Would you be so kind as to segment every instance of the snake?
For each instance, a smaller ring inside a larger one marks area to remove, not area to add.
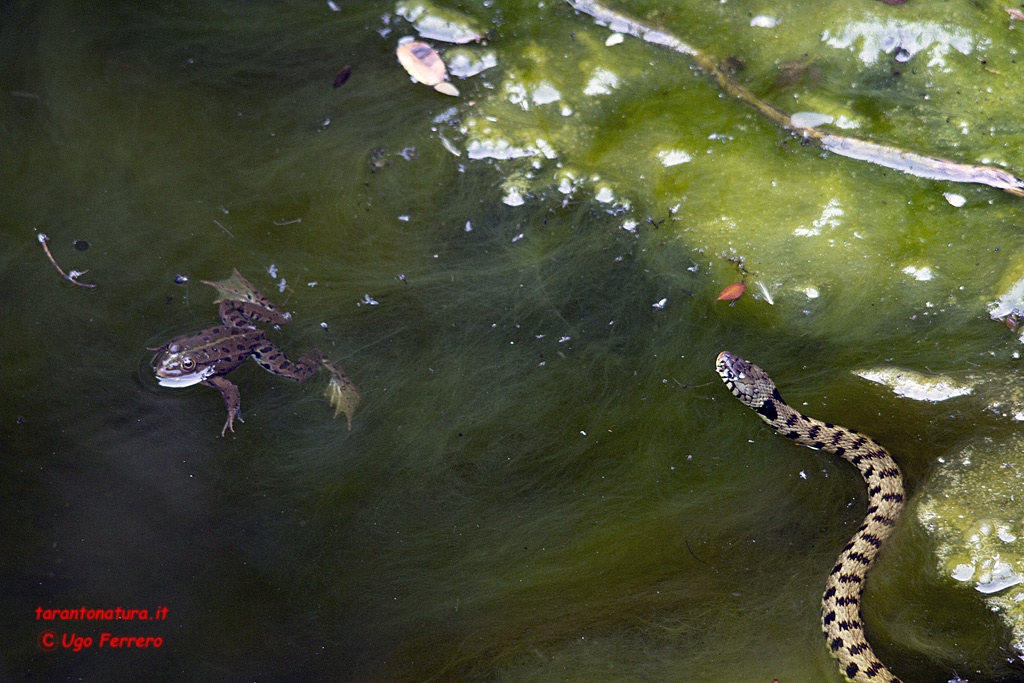
[[[828,577],[822,600],[821,623],[830,653],[847,679],[856,683],[902,683],[878,658],[867,641],[864,630],[861,603],[866,575],[878,556],[884,542],[894,529],[904,502],[903,478],[897,465],[886,449],[873,439],[844,427],[820,421],[802,414],[784,401],[771,378],[759,367],[727,351],[722,351],[716,361],[717,372],[733,395],[753,410],[778,433],[800,444],[840,456],[857,467],[867,486],[869,497],[867,514],[857,531],[838,557]]]

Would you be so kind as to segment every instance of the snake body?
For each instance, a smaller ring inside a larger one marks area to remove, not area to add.
[[[762,369],[728,352],[722,352],[717,359],[716,368],[726,385],[739,400],[752,409],[776,431],[800,444],[839,455],[856,466],[867,485],[869,496],[867,515],[856,533],[840,554],[828,578],[822,601],[822,627],[830,651],[845,676],[855,683],[901,683],[877,657],[865,638],[861,608],[861,599],[866,574],[875,560],[883,543],[893,530],[904,502],[903,480],[897,465],[885,449],[874,440],[843,427],[823,422],[803,415],[789,406],[781,397],[774,383]]]

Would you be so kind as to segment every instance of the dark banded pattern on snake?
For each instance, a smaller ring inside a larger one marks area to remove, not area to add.
[[[901,683],[899,679],[881,663],[866,640],[861,612],[861,599],[866,574],[875,560],[883,543],[893,530],[904,502],[903,480],[898,467],[886,450],[874,440],[843,427],[823,422],[803,415],[786,404],[770,377],[760,368],[728,352],[721,352],[716,363],[716,369],[731,392],[780,434],[800,444],[839,455],[856,466],[867,485],[869,496],[867,515],[856,533],[839,556],[828,578],[822,601],[822,627],[831,653],[845,677],[856,683]]]

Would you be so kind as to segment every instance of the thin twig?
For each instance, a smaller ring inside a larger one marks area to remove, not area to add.
[[[85,274],[89,271],[73,271],[69,274],[64,272],[54,259],[46,243],[49,239],[47,235],[39,233],[37,238],[42,246],[47,257],[52,264],[65,279],[74,284],[82,287],[91,288],[95,288],[96,285],[79,282],[75,278]]]
[[[234,236],[228,228],[227,228],[221,223],[215,219],[212,221],[226,233],[233,238],[234,238]]]

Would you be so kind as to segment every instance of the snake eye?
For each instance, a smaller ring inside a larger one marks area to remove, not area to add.
[[[183,369],[187,370],[191,370],[195,368],[196,364],[194,360],[188,357],[182,358],[182,365]]]

